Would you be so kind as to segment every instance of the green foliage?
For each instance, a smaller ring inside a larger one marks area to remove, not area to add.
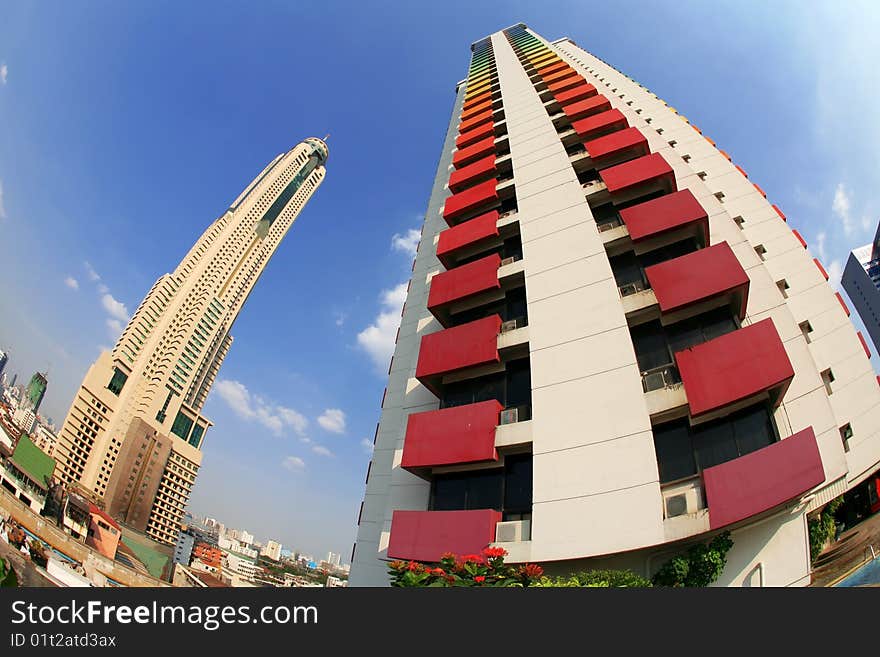
[[[726,557],[733,543],[729,532],[723,532],[707,543],[701,543],[693,546],[683,555],[676,556],[665,563],[654,576],[652,581],[655,586],[674,587],[705,587],[716,581],[723,571],[726,564]]]
[[[18,585],[16,573],[11,567],[11,563],[0,557],[0,587],[17,587]]]
[[[839,496],[828,503],[820,514],[814,518],[808,521],[808,528],[810,548],[811,562],[815,560],[823,550],[824,546],[835,537],[836,527],[834,515],[843,502],[843,497]]]
[[[543,577],[531,585],[539,587],[591,587],[614,588],[642,588],[651,587],[652,583],[643,577],[629,570],[595,570],[576,573],[569,576]]]

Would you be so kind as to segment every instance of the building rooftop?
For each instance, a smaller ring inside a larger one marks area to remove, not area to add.
[[[55,460],[46,454],[35,445],[27,435],[22,435],[17,444],[10,460],[14,465],[42,488],[48,491],[48,484],[55,467]]]

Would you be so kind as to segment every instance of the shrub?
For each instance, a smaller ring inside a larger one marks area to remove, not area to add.
[[[629,570],[595,570],[576,573],[568,576],[544,577],[532,585],[542,587],[569,587],[640,588],[651,587],[652,583],[645,578]]]
[[[808,528],[810,548],[811,562],[815,561],[827,543],[835,538],[836,526],[834,515],[843,502],[843,497],[839,496],[828,503],[819,515],[808,521]]]
[[[13,570],[10,562],[0,557],[0,587],[17,587],[18,584],[16,575],[14,570]]]
[[[653,577],[652,581],[655,586],[674,587],[705,587],[716,581],[723,571],[726,564],[726,556],[733,544],[729,532],[723,532],[707,543],[701,543],[693,546],[683,555],[676,556],[665,563]]]

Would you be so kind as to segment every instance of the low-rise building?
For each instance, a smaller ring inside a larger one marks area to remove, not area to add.
[[[36,513],[41,513],[44,508],[55,463],[53,459],[41,451],[31,440],[28,436],[22,435],[2,471],[0,482],[7,490],[27,505]]]

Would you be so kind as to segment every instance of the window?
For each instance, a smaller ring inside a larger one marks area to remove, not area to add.
[[[689,162],[691,158],[692,157],[688,154],[684,154],[683,156],[682,154],[682,160],[685,162]]]
[[[737,216],[733,218],[733,220],[742,231],[743,229],[743,225],[745,222],[744,218],[741,216]]]
[[[504,466],[500,468],[443,474],[435,475],[432,484],[430,510],[461,510],[494,509],[503,512],[505,521],[512,516],[520,518],[531,513],[532,503],[532,454],[517,454],[504,457]]]
[[[755,245],[754,249],[759,258],[763,261],[765,260],[766,248],[762,245],[760,244],[756,246]]]
[[[127,380],[128,376],[123,372],[117,368],[114,368],[114,373],[107,387],[110,392],[118,396]]]
[[[697,174],[700,179],[704,181],[706,180],[707,174],[705,171],[702,171]]]
[[[839,428],[839,430],[845,452],[850,452],[849,439],[853,436],[853,432],[850,423],[848,423],[843,426]]]
[[[193,419],[187,416],[181,411],[179,411],[175,419],[170,432],[172,433],[185,440],[186,440],[193,425]]]
[[[674,148],[677,144],[677,142],[676,140],[672,140],[668,142],[669,146]]]
[[[776,284],[783,298],[788,298],[788,295],[787,291],[790,287],[785,279],[780,279]]]
[[[830,368],[821,372],[821,377],[826,389],[827,394],[831,395],[833,391],[831,387],[831,383],[835,380],[832,370]]]
[[[721,464],[753,452],[776,442],[777,436],[772,416],[767,406],[757,405],[743,410],[721,419],[692,427],[686,418],[656,426],[653,430],[655,447],[661,484],[679,480],[694,476],[706,468]]]
[[[506,408],[530,407],[531,399],[530,362],[528,358],[509,361],[504,372],[484,376],[448,384],[444,388],[440,408],[450,408],[495,399]],[[529,417],[519,417],[520,422]]]
[[[726,197],[725,196],[723,192],[719,191],[714,194],[714,195],[719,202],[721,203],[725,202],[722,200]]]
[[[809,335],[813,330],[811,325],[809,321],[804,321],[799,324],[799,328],[800,328],[806,342],[809,343],[812,341]]]

